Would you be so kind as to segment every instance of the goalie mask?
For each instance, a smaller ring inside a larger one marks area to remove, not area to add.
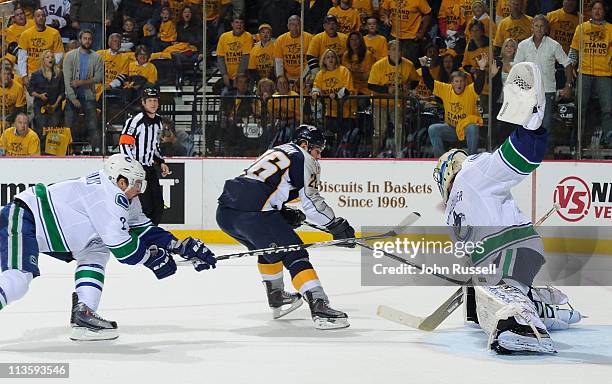
[[[463,161],[467,158],[468,154],[464,151],[459,149],[451,149],[440,157],[433,173],[434,180],[437,184],[445,204],[447,202],[450,191],[451,184],[455,176],[461,169]]]
[[[128,183],[128,189],[140,185],[140,192],[143,193],[146,189],[147,183],[145,179],[146,178],[146,174],[141,164],[136,160],[121,154],[116,154],[109,157],[104,164],[104,173],[108,176],[110,181],[117,186],[117,181],[120,176],[125,177]]]
[[[543,119],[545,107],[545,96],[541,74],[537,65],[530,62],[522,62],[513,66],[503,87],[503,103],[497,118],[502,121],[523,126],[525,128],[531,130],[535,130],[540,127]]]

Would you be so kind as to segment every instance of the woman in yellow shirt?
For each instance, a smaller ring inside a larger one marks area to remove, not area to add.
[[[344,133],[350,129],[352,123],[352,119],[350,113],[349,103],[345,102],[348,96],[355,93],[355,89],[353,85],[352,75],[348,69],[340,64],[340,59],[337,53],[333,50],[327,49],[321,57],[320,64],[320,69],[315,78],[313,87],[311,94],[316,103],[320,99],[321,99],[325,115],[324,124],[324,132],[328,133],[331,139],[328,148],[335,149],[340,139]]]
[[[276,132],[270,144],[270,148],[288,142],[291,140],[295,127],[300,123],[301,114],[299,94],[290,89],[290,85],[288,79],[283,76],[277,78],[276,86],[277,90],[274,94],[269,105],[271,108],[271,114],[270,119],[273,121],[276,128]]]

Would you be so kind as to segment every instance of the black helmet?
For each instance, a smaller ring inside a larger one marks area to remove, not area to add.
[[[149,98],[159,98],[159,96],[158,91],[154,88],[147,88],[143,90],[142,95],[142,100],[144,101]]]
[[[324,137],[320,130],[316,127],[311,125],[303,124],[296,128],[292,141],[298,145],[302,142],[307,142],[309,150],[314,147],[320,147],[324,150],[326,142]]]

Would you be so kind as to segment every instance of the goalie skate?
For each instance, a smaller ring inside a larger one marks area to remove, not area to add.
[[[319,298],[315,299],[311,296],[310,292],[306,292],[305,297],[310,307],[312,318],[316,329],[325,330],[346,328],[350,326],[348,322],[348,315],[344,312],[333,309],[329,305],[325,300]]]
[[[92,341],[113,340],[119,338],[117,322],[105,320],[83,303],[79,303],[77,294],[73,293],[72,299],[71,324],[72,329],[70,339],[76,341]]]
[[[282,289],[272,289],[270,281],[264,281],[264,287],[265,285],[269,305],[273,313],[273,319],[278,319],[292,312],[303,305],[303,301],[299,293],[291,293],[287,292]]]
[[[491,345],[491,349],[495,351],[499,354],[510,354],[520,352],[556,353],[550,336],[546,330],[536,327],[537,335],[535,334],[533,329],[529,326],[520,324],[512,318],[505,321],[501,321],[498,325],[498,335]],[[500,331],[499,329],[505,329]]]

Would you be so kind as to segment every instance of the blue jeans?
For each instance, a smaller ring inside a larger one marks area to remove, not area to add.
[[[93,40],[91,49],[95,51],[102,49],[103,43],[102,45],[103,37],[103,32],[102,23],[97,23],[84,22],[80,23],[80,30],[88,29],[93,32]]]
[[[92,147],[92,154],[101,154],[101,128],[98,128],[97,123],[96,100],[86,100],[82,97],[78,97],[79,101],[81,104],[80,110],[83,110],[85,116],[84,120],[85,122],[88,140]],[[74,126],[78,115],[78,111],[69,99],[66,104],[65,113],[65,126],[70,128],[74,133]]]
[[[443,142],[454,142],[459,141],[455,128],[445,123],[439,123],[428,126],[428,132],[433,149],[434,156],[438,157],[445,153],[445,150]],[[475,124],[469,124],[465,129],[465,138],[467,142],[468,154],[474,154],[478,151],[479,131],[479,127]]]
[[[585,130],[586,115],[586,111],[592,95],[596,95],[599,97],[599,101],[602,114],[601,118],[601,122],[603,133],[603,138],[606,138],[612,130],[612,77],[582,75],[582,106],[581,110],[582,114],[582,129]]]

